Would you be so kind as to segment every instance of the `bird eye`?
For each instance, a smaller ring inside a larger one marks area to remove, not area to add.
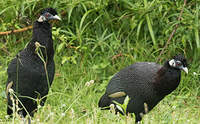
[[[47,18],[51,16],[49,13],[46,13],[45,16]]]
[[[183,64],[179,61],[176,62],[177,66],[181,66]]]

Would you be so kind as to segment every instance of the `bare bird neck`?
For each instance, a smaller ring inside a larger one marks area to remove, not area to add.
[[[169,65],[169,61],[166,61],[163,67],[161,67],[158,71],[156,75],[156,78],[154,83],[154,87],[158,94],[162,96],[168,95],[170,93],[177,88],[180,82],[181,76],[181,71],[172,67]]]
[[[32,41],[35,42],[39,42],[41,45],[46,46],[51,44],[48,43],[52,42],[52,36],[51,25],[47,22],[40,22],[36,21],[34,24],[33,28]]]
[[[35,53],[35,48],[36,50],[35,42],[37,42],[43,47],[39,48],[41,49],[43,54],[46,59],[47,56],[49,61],[49,59],[53,59],[54,54],[53,43],[52,36],[51,25],[47,22],[40,22],[36,21],[33,26],[33,30],[32,39],[30,43],[28,44],[27,49],[33,53],[34,55]]]

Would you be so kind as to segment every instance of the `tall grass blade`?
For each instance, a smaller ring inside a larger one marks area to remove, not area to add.
[[[199,26],[199,10],[198,3],[196,3],[196,9],[195,22],[196,26],[195,27],[195,38],[198,52],[200,50],[200,46],[199,35],[199,28],[198,30]]]
[[[153,30],[150,19],[149,14],[146,14],[146,17],[145,15],[147,23],[150,34],[154,45],[156,46],[157,45],[154,34]],[[145,9],[147,6],[147,0],[144,0]]]

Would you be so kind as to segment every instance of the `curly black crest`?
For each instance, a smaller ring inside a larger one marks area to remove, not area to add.
[[[188,66],[186,58],[181,54],[179,54],[175,56],[174,55],[173,59],[181,61],[184,67],[187,67]]]
[[[48,12],[54,16],[58,14],[55,9],[51,8],[46,8],[42,10],[40,14],[42,15],[43,14],[47,12]]]

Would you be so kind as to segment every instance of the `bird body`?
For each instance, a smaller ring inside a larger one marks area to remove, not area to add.
[[[34,61],[31,61],[31,57],[29,58],[25,57],[27,60],[28,61],[24,60],[23,56],[20,56],[20,57],[13,60],[12,63],[10,63],[8,70],[8,79],[7,84],[12,81],[14,83],[11,88],[15,91],[18,95],[19,100],[23,103],[23,105],[19,105],[20,108],[23,108],[24,105],[25,109],[26,108],[30,115],[33,115],[32,111],[34,111],[37,107],[37,102],[31,99],[32,98],[34,99],[41,98],[47,95],[50,87],[48,86],[51,86],[54,76],[55,70],[55,66],[54,61],[48,62],[47,67],[48,76],[49,80],[49,85],[48,83],[46,74],[45,70],[44,65],[41,60],[38,59],[38,62],[33,60]],[[43,106],[46,99],[46,98],[47,97],[43,98],[40,104]],[[12,114],[12,110],[8,106],[8,111],[7,111],[9,115]],[[10,99],[10,97],[8,97],[9,106],[13,106],[12,105],[12,101]],[[27,111],[23,110],[23,116],[25,117],[27,113],[25,112]],[[25,98],[28,97],[30,98]]]
[[[41,99],[40,105],[42,105],[43,106],[46,100],[46,96],[53,81],[54,77],[55,69],[55,65],[53,57],[54,57],[53,41],[52,38],[51,25],[46,21],[43,22],[35,21],[33,26],[33,30],[32,39],[29,43],[25,49],[18,53],[16,57],[11,61],[7,69],[8,77],[6,88],[8,103],[7,112],[10,116],[13,112],[12,107],[13,106],[13,102],[10,96],[12,95],[7,91],[11,88],[17,96],[20,102],[18,107],[21,109],[19,113],[23,116],[25,117],[27,115],[27,111],[32,117],[37,108],[37,104],[36,98]],[[40,47],[42,56],[43,56],[44,62],[42,59],[38,54],[36,50],[37,48],[36,43],[38,43],[43,47]],[[52,10],[55,14],[57,14],[54,9],[50,8],[44,10],[41,14],[41,15],[46,13],[50,14]]]
[[[135,113],[136,118],[136,122],[140,121],[142,119],[141,115],[147,113],[145,110],[145,104],[147,105],[148,111],[149,111],[160,102],[163,98],[174,90],[176,89],[179,84],[181,76],[181,70],[170,66],[168,61],[167,60],[163,66],[162,66],[153,62],[139,62],[129,66],[116,73],[107,86],[105,94],[103,95],[99,101],[99,107],[103,108],[105,107],[109,107],[110,104],[116,104],[112,101],[115,101],[121,104],[123,104],[124,100],[127,95],[131,98],[127,106],[126,111],[128,113]],[[115,93],[120,93],[120,92],[125,94],[120,96],[121,95],[117,95],[120,97],[113,97]],[[121,113],[123,112],[119,111],[116,107],[116,111]]]

